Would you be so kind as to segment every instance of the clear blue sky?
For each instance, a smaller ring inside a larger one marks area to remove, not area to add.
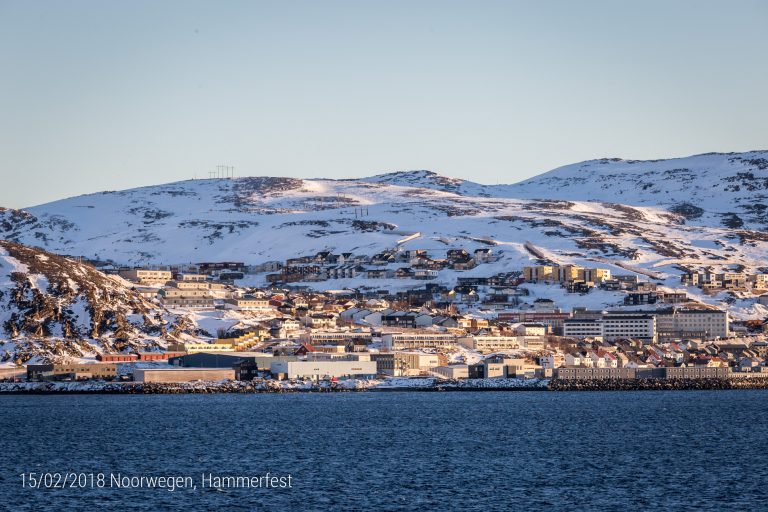
[[[768,1],[459,1],[208,1],[0,1],[0,206],[24,207],[71,195],[206,176],[218,164],[234,165],[238,175],[274,175],[304,177],[356,177],[394,170],[425,169],[486,183],[511,183],[568,163],[597,157],[656,158],[714,151],[768,149]]]

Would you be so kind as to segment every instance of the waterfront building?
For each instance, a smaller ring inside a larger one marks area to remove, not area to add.
[[[273,376],[291,379],[309,378],[316,380],[323,380],[337,377],[374,378],[377,372],[375,361],[276,361],[271,364],[270,369]]]
[[[692,338],[696,339],[709,340],[729,337],[729,316],[727,312],[716,308],[692,307],[673,307],[656,311],[658,337],[660,341]]]
[[[75,380],[88,379],[114,379],[117,375],[117,365],[114,363],[51,363],[47,364],[32,364],[27,366],[27,380],[33,381],[38,380],[56,380],[71,379]]]
[[[235,370],[232,368],[164,368],[160,369],[156,368],[136,368],[133,373],[134,381],[148,383],[171,383],[184,382],[207,381],[235,380]]]
[[[465,379],[469,377],[468,365],[450,365],[446,366],[440,366],[433,369],[432,371],[447,379]]]
[[[374,354],[370,354],[370,360],[377,364],[377,373],[384,375],[395,376],[414,376],[426,374],[440,365],[440,357],[436,354],[428,354],[417,352],[404,352],[389,352]]]

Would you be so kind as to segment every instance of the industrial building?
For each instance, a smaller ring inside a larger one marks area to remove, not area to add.
[[[276,361],[295,361],[299,359],[295,356],[274,356],[270,354],[258,352],[200,352],[187,354],[180,356],[171,358],[167,361],[170,365],[189,368],[233,368],[234,365],[241,362],[249,362],[256,363],[259,369],[269,369],[272,363]]]
[[[75,380],[88,379],[114,379],[117,375],[117,365],[114,363],[96,363],[92,364],[74,363],[68,363],[56,364],[52,363],[50,364],[32,364],[27,366],[27,379],[31,381],[40,380],[56,380],[71,379]]]
[[[440,359],[438,355],[434,354],[428,354],[417,352],[391,352],[387,353],[370,354],[370,359],[376,363],[378,374],[393,376],[415,376],[425,374],[440,365]]]
[[[183,382],[206,381],[235,380],[235,370],[231,368],[166,368],[162,369],[134,369],[134,381],[138,382],[171,383]]]
[[[305,378],[320,380],[342,377],[369,378],[374,378],[377,372],[376,367],[376,363],[372,361],[276,361],[271,364],[270,370],[273,376],[280,378],[296,379]]]
[[[468,369],[468,365],[450,365],[448,366],[441,366],[433,369],[432,371],[447,379],[465,379],[469,377]]]

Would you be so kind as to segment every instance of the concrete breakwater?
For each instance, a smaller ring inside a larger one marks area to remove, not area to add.
[[[721,390],[744,389],[768,389],[768,377],[764,378],[714,378],[692,379],[598,379],[561,380],[553,379],[549,384],[548,389],[552,391],[630,391],[653,390]]]

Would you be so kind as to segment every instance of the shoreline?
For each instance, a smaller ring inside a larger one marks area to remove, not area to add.
[[[331,386],[327,383],[292,383],[288,385],[281,385],[273,381],[251,382],[231,381],[221,382],[168,383],[96,382],[42,382],[0,383],[0,395],[48,395],[99,394],[122,395],[183,394],[246,394],[303,393],[376,392],[465,392],[488,391],[502,392],[531,391],[570,392],[577,391],[679,391],[768,389],[768,377],[760,378],[703,379],[643,379],[541,380],[495,379],[460,380],[438,382],[427,379],[412,379],[389,385],[369,385],[364,381],[355,381],[348,385]]]

